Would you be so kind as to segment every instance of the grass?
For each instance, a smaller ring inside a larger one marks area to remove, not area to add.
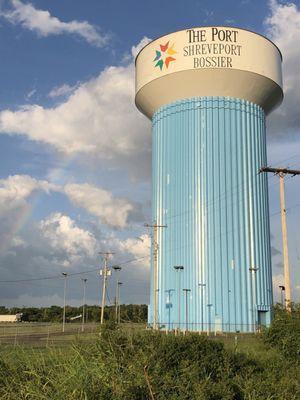
[[[106,327],[99,333],[80,335],[70,335],[71,340],[64,342],[56,339],[55,345],[35,347],[27,344],[22,346],[2,345],[0,349],[0,399],[15,400],[41,400],[46,399],[63,400],[136,400],[151,399],[149,387],[154,391],[154,400],[197,400],[228,400],[232,399],[263,400],[298,400],[300,396],[300,363],[296,360],[291,361],[282,355],[280,351],[265,344],[261,336],[247,335],[238,335],[237,346],[234,335],[209,338],[195,334],[190,334],[185,337],[143,331],[140,326],[127,325],[120,329],[112,329]]]

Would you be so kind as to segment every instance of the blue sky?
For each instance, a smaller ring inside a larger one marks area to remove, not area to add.
[[[300,92],[299,67],[300,17],[299,2],[255,1],[155,1],[149,2],[126,0],[100,1],[42,0],[38,1],[2,0],[0,4],[0,39],[1,55],[0,96],[0,220],[0,262],[1,270],[0,281],[57,275],[66,270],[70,273],[94,269],[101,263],[97,252],[103,250],[116,250],[116,255],[110,262],[123,262],[137,257],[137,262],[124,264],[122,272],[124,302],[148,302],[149,268],[149,236],[142,223],[150,221],[151,175],[150,169],[151,145],[150,123],[134,108],[134,53],[148,40],[172,31],[194,26],[217,25],[238,26],[265,34],[277,43],[282,51],[284,60],[285,99],[283,105],[268,119],[268,150],[269,164],[300,168],[300,117],[298,111]],[[37,282],[1,283],[1,303],[9,305],[61,304],[63,286],[61,279]],[[298,227],[300,220],[300,178],[295,177],[286,181],[289,239],[294,299],[300,301],[300,245],[298,237]],[[273,271],[275,287],[282,282],[282,272],[278,180],[270,176],[270,204],[273,256]],[[95,304],[100,299],[100,279],[95,272],[88,274],[88,301]],[[81,291],[80,275],[69,279],[69,302],[80,305]],[[114,282],[111,278],[109,294],[113,298]]]

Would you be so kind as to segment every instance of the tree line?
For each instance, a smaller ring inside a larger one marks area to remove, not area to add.
[[[48,307],[16,307],[8,308],[4,306],[0,306],[0,314],[13,314],[22,313],[22,321],[27,322],[61,322],[63,313],[63,307],[55,305]],[[147,320],[147,305],[128,304],[130,305],[120,305],[120,312],[121,322],[145,323]],[[86,322],[100,322],[100,312],[101,308],[97,305],[85,305],[85,318]],[[77,322],[81,320],[80,318],[73,320],[71,319],[77,316],[82,315],[83,307],[75,307],[67,305],[66,308],[66,322]],[[104,312],[104,317],[106,321],[115,321],[115,306],[106,306]]]

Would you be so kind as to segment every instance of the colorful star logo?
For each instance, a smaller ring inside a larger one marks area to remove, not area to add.
[[[166,68],[168,68],[170,63],[171,62],[177,60],[171,56],[177,53],[174,49],[174,44],[172,44],[169,48],[169,41],[164,45],[160,45],[160,51],[156,50],[156,56],[152,62],[156,62],[155,67],[159,67],[162,71],[164,64]]]

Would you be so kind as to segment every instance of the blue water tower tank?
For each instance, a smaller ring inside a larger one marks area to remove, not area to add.
[[[271,320],[272,294],[272,279],[267,175],[258,173],[261,167],[267,165],[265,116],[281,103],[283,97],[281,64],[282,58],[279,50],[269,39],[248,30],[219,26],[187,29],[165,35],[151,42],[141,50],[136,59],[136,104],[139,110],[152,120],[152,209],[154,229],[152,249],[151,274],[151,295],[148,321],[155,329],[227,332],[253,332],[261,325],[269,325]]]

